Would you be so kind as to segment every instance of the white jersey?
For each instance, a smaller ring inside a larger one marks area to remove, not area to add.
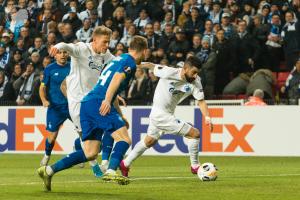
[[[174,68],[160,65],[156,65],[154,69],[154,75],[160,78],[155,91],[153,102],[153,107],[151,112],[152,116],[154,114],[160,115],[158,114],[167,113],[173,115],[177,105],[186,98],[191,95],[197,100],[204,100],[204,95],[200,77],[197,76],[196,80],[191,83],[189,83],[182,79],[180,75],[182,68]]]
[[[65,50],[70,53],[71,59],[71,67],[70,74],[66,77],[67,89],[67,93],[68,101],[78,102],[79,103],[85,95],[87,95],[96,84],[98,80],[101,71],[103,67],[111,61],[114,57],[109,50],[104,54],[96,54],[91,47],[90,43],[80,42],[76,44],[69,43],[71,44],[61,43],[55,45],[56,48]]]

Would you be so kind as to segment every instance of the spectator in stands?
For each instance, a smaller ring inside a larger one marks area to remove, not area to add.
[[[165,55],[164,49],[160,48],[158,48],[158,50],[152,53],[153,57],[152,58],[152,62],[155,63],[160,63],[162,59],[165,59],[166,57],[166,53]]]
[[[264,106],[268,105],[264,102],[263,97],[264,99],[264,92],[260,89],[256,89],[253,94],[253,96],[250,96],[248,100],[249,101],[245,103],[245,106]]]
[[[129,89],[127,99],[128,97],[128,104],[131,105],[144,105],[148,103],[149,97],[150,92],[149,89],[150,82],[144,70],[145,69],[137,68],[135,75],[135,79],[132,83]]]
[[[128,48],[129,46],[129,44],[131,40],[136,34],[136,29],[135,25],[130,25],[129,30],[128,28],[128,33],[122,37],[121,41],[120,39],[120,43],[121,43],[126,47]]]
[[[117,7],[122,6],[122,2],[121,4],[120,0],[108,0],[104,1],[104,2],[102,6],[102,20],[105,21],[108,19],[113,17],[113,13]]]
[[[157,50],[159,46],[159,41],[160,43],[159,39],[160,39],[159,35],[158,35],[155,33],[154,32],[153,24],[150,23],[145,26],[145,36],[147,40],[148,44],[148,46],[152,51],[156,51]]]
[[[117,45],[120,40],[120,34],[118,30],[117,29],[113,31],[112,34],[109,45],[109,48],[112,52],[116,47]]]
[[[285,19],[286,23],[283,27],[281,35],[282,35],[283,39],[283,45],[285,56],[287,68],[290,70],[293,68],[299,56],[300,50],[300,24],[299,20],[297,20],[295,13],[291,11],[287,11],[285,15]]]
[[[259,69],[261,70],[257,70],[251,77],[248,84],[247,89],[246,95],[251,96],[249,95],[253,94],[256,89],[261,89],[264,93],[265,99],[273,100],[274,99],[273,88],[275,86],[276,80],[271,71],[267,69]]]
[[[14,69],[15,64],[22,62],[22,56],[21,52],[22,51],[16,50],[12,52],[12,56],[11,56],[9,61],[5,67],[5,72],[8,77],[10,77]]]
[[[238,32],[234,37],[233,39],[234,43],[233,51],[237,52],[236,53],[237,63],[238,68],[237,71],[238,73],[247,72],[252,72],[254,71],[256,66],[256,62],[259,56],[260,51],[260,47],[258,43],[246,29],[247,28],[247,24],[245,20],[241,20],[238,24]]]
[[[47,31],[48,26],[47,25],[50,21],[55,20],[55,17],[52,15],[51,10],[47,9],[45,9],[40,17],[40,18],[37,23],[36,25],[36,29],[38,33],[45,34],[47,34],[48,30]]]
[[[215,35],[214,35],[215,33],[213,31],[213,24],[211,20],[209,19],[208,18],[205,22],[204,30],[203,34],[203,38],[205,36],[210,38],[210,44],[213,44],[214,43]]]
[[[80,11],[79,18],[82,22],[83,21],[87,18],[89,18],[91,16],[91,12],[94,8],[95,7],[94,5],[94,1],[92,0],[86,0],[85,2],[85,6],[86,10],[85,10],[81,12]]]
[[[14,90],[13,90],[11,82],[10,83],[8,79],[5,75],[4,71],[0,71],[0,102],[9,101],[14,101],[15,97]]]
[[[281,58],[282,57],[281,54],[282,50],[281,45],[281,35],[280,37],[281,25],[280,16],[276,13],[274,13],[271,20],[270,28],[270,32],[268,36],[268,39],[266,43],[270,57],[269,56],[271,70],[274,71],[279,71],[279,67]]]
[[[41,62],[41,58],[38,52],[33,52],[30,57],[30,61],[32,62],[36,72],[44,71],[43,70],[43,68]]]
[[[173,25],[171,26],[175,25],[175,21],[173,19],[173,15],[172,11],[167,11],[165,14],[164,19],[161,24],[161,28],[164,32],[165,28],[165,26],[168,24]]]
[[[149,19],[148,11],[144,8],[142,8],[139,14],[139,17],[133,22],[134,24],[141,34],[145,33],[144,32],[144,28],[146,25],[147,24],[151,22],[150,17]]]
[[[185,32],[183,29],[179,28],[176,31],[176,39],[170,43],[168,51],[168,56],[170,60],[171,64],[175,64],[181,61],[184,61],[186,56],[186,54],[189,50],[190,46],[188,41],[185,38]]]
[[[192,39],[192,36],[197,33],[203,32],[204,28],[204,23],[202,19],[200,18],[199,9],[197,7],[193,7],[191,10],[191,17],[186,21],[184,25],[184,29],[186,33],[187,39]]]
[[[44,46],[43,41],[41,37],[36,37],[34,40],[34,45],[28,49],[28,53],[27,57],[31,55],[34,52],[38,52],[39,54],[42,58],[48,55],[47,49],[45,45]]]
[[[201,49],[196,55],[196,57],[198,57],[202,63],[203,64],[204,62],[205,64],[207,60],[211,50],[210,46],[210,42],[209,37],[203,37],[201,44],[202,43]]]
[[[164,49],[165,53],[166,51],[167,53],[169,46],[174,39],[175,41],[175,36],[173,32],[173,26],[170,24],[166,24],[165,29],[162,34],[162,35],[160,39],[160,48]]]
[[[76,37],[73,31],[72,25],[70,23],[66,23],[64,26],[62,37],[62,41],[66,43],[71,43],[75,41],[76,39]]]
[[[189,1],[185,2],[184,1],[182,11],[178,18],[177,23],[178,26],[182,28],[183,28],[184,25],[189,18],[190,14],[190,10],[191,4],[190,5]]]
[[[92,36],[93,30],[93,28],[91,26],[91,22],[89,18],[87,18],[83,20],[83,27],[79,29],[76,33],[77,40],[83,42],[90,42]]]
[[[163,7],[164,12],[166,13],[170,11],[171,11],[172,15],[172,21],[174,21],[174,23],[177,19],[178,14],[179,16],[180,11],[180,7],[176,1],[174,0],[165,0],[162,9]]]
[[[235,33],[234,27],[233,26],[230,22],[230,15],[229,13],[225,13],[225,11],[222,15],[221,22],[221,27],[225,32],[225,38],[231,38]]]
[[[300,99],[300,57],[299,57],[294,68],[291,72],[288,78],[287,78],[285,86],[282,87],[281,90],[282,93],[287,93],[287,94],[289,101],[290,104],[298,104],[298,100]]]
[[[199,52],[201,51],[201,46],[202,48],[201,43],[201,35],[199,34],[194,34],[193,37],[192,41],[193,45],[192,43],[192,47],[191,51],[195,53],[195,55]]]
[[[161,25],[159,21],[155,21],[153,24],[154,33],[158,35],[160,39],[161,35],[162,37],[162,32]]]
[[[62,21],[65,23],[70,23],[72,26],[75,32],[80,29],[81,25],[82,27],[82,22],[78,15],[77,14],[76,8],[72,7],[71,7],[68,13],[68,16]],[[62,33],[60,30],[59,32],[62,34]]]
[[[30,48],[33,44],[33,40],[30,36],[29,38],[29,29],[26,27],[22,27],[21,30],[20,34],[20,38],[23,39],[24,43],[24,49],[26,49],[26,50]]]
[[[221,3],[217,0],[215,1],[213,1],[213,7],[212,11],[209,12],[208,20],[209,19],[214,23],[212,24],[217,24],[215,23],[219,24],[221,21],[222,14],[223,12],[221,8]]]
[[[46,56],[46,58],[45,56],[42,62],[42,66],[44,70],[52,61],[52,60],[50,56]]]
[[[9,54],[10,53],[6,52],[6,48],[4,43],[0,42],[0,71],[5,69],[5,67],[8,63],[9,59]]]
[[[32,100],[32,95],[34,88],[35,90],[34,86],[39,79],[39,74],[35,73],[33,64],[32,62],[28,62],[26,65],[26,71],[14,82],[13,87],[17,95],[17,99],[16,101],[17,105],[24,105],[29,104]]]
[[[13,84],[22,74],[22,64],[20,63],[16,63],[13,67],[13,71],[12,73],[9,81]]]
[[[206,19],[209,15],[209,14],[212,9],[212,2],[214,1],[210,0],[204,0],[204,4],[203,2],[199,9],[200,11],[200,16],[202,19]]]
[[[118,7],[117,7],[113,14],[113,19],[112,17],[113,23],[113,25],[114,27],[120,29],[118,30],[123,30],[125,18],[126,18],[126,13],[124,7],[120,7],[122,6]]]
[[[225,31],[221,29],[217,32],[216,36],[216,40],[212,48],[216,54],[217,60],[215,68],[216,68],[215,89],[215,94],[222,94],[224,88],[230,81],[231,76],[232,72],[236,71],[235,68],[235,53],[231,41],[225,38]]]
[[[125,8],[127,17],[128,17],[132,20],[136,20],[134,19],[138,18],[140,10],[142,9],[142,5],[139,0],[129,0],[131,1],[127,3]]]
[[[252,34],[254,38],[255,39],[257,40],[261,48],[261,52],[257,61],[257,65],[260,69],[260,67],[264,67],[269,68],[270,66],[270,60],[266,43],[268,38],[269,33],[269,29],[268,25],[264,24],[262,24],[262,15],[258,14],[253,17],[253,23]]]

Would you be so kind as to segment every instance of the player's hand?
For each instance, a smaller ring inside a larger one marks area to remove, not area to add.
[[[59,49],[54,46],[52,46],[49,52],[50,56],[54,57],[59,51]]]
[[[147,69],[153,69],[155,66],[155,64],[150,62],[142,62],[141,64],[137,65],[137,67]]]
[[[126,101],[125,100],[125,99],[118,95],[117,97],[118,99],[122,104],[122,105],[126,107],[127,105]]]
[[[213,131],[213,125],[210,117],[206,116],[205,119],[205,123],[208,127],[209,125],[210,131]]]
[[[106,100],[103,100],[101,106],[99,110],[100,115],[104,116],[110,112],[111,107],[110,103]]]
[[[50,104],[50,102],[46,100],[42,102],[43,106],[44,107],[48,107]]]
[[[123,116],[122,117],[122,118],[125,123],[126,128],[129,129],[130,125],[129,127],[129,123],[127,119]]]

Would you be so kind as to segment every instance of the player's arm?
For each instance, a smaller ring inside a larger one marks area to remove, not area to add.
[[[149,62],[144,62],[141,64],[137,66],[144,69],[148,69],[153,71],[154,75],[160,78],[167,79],[179,80],[182,78],[177,74],[179,74],[178,71],[180,69],[176,68],[170,67],[163,65],[156,64]]]
[[[213,129],[213,125],[209,114],[208,107],[204,99],[200,100],[198,100],[198,105],[201,111],[201,112],[205,118],[205,124],[210,126],[210,130],[212,131]]]
[[[125,123],[128,130],[129,126],[129,123],[126,118],[123,114],[121,109],[119,105],[119,98],[118,100],[119,95],[114,101],[114,103],[113,104],[119,114]]]
[[[60,86],[60,89],[64,96],[67,98],[67,90],[66,79],[64,79]]]
[[[136,66],[139,68],[141,68],[151,70],[153,71],[156,64],[149,62],[143,62],[139,65]]]
[[[107,90],[105,98],[102,102],[100,109],[100,114],[104,116],[108,113],[109,113],[111,108],[111,104],[113,97],[115,94],[121,83],[125,78],[126,77],[125,73],[115,73],[109,86]]]
[[[80,43],[75,44],[71,43],[68,44],[63,42],[61,42],[51,47],[50,52],[49,51],[50,56],[54,57],[59,51],[61,49],[63,49],[68,52],[71,56],[75,57],[79,56],[80,52],[80,49],[83,47],[80,47]]]
[[[50,81],[49,68],[45,68],[43,75],[44,74],[43,80],[41,82],[39,89],[39,95],[41,100],[44,107],[48,107],[50,104],[50,103],[47,98],[47,92],[46,94],[47,85],[49,82]]]
[[[39,95],[41,100],[44,107],[48,107],[50,104],[50,103],[47,99],[46,91],[46,87],[44,83],[43,82],[40,84],[39,91]]]

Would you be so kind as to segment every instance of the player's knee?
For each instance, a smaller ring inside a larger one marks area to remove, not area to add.
[[[192,128],[190,132],[190,137],[195,139],[199,139],[200,137],[200,131],[196,128]]]
[[[97,159],[98,155],[99,152],[93,151],[85,151],[85,155],[88,161],[89,160],[93,160]]]
[[[146,137],[144,141],[146,147],[149,148],[153,146],[154,146],[157,141],[157,140],[151,137]]]

